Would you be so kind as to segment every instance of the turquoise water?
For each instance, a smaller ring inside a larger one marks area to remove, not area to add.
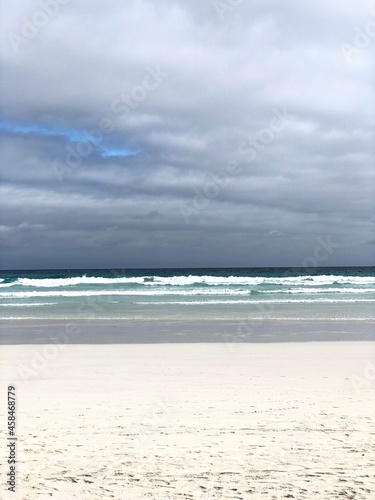
[[[3,318],[13,319],[20,318],[51,319],[55,318],[114,319],[172,319],[176,320],[257,318],[262,319],[375,319],[375,267],[347,267],[341,268],[288,269],[284,268],[182,269],[94,270],[18,271],[4,271],[0,273],[0,309]]]

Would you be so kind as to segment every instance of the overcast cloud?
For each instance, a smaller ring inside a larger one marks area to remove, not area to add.
[[[122,0],[20,1],[3,3],[2,16],[2,108],[0,125],[2,170],[0,237],[3,268],[185,267],[226,266],[299,266],[315,251],[319,237],[334,243],[331,254],[320,265],[374,265],[374,100],[375,2],[342,0],[303,2],[299,0],[189,0]]]

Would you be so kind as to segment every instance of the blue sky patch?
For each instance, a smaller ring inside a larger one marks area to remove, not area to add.
[[[0,132],[18,135],[25,135],[34,134],[40,136],[60,138],[65,141],[72,143],[82,142],[83,143],[90,143],[94,146],[97,153],[104,158],[137,156],[141,151],[128,148],[120,147],[109,144],[105,137],[101,140],[99,140],[87,130],[81,130],[53,127],[47,127],[36,124],[24,124],[14,123],[4,120],[0,121]]]

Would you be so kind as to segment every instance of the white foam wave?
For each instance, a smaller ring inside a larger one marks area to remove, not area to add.
[[[267,294],[308,294],[329,293],[353,293],[357,294],[368,293],[375,293],[375,288],[310,288],[306,288],[295,288],[287,290],[277,289],[278,290],[259,291],[260,293]]]
[[[59,304],[56,302],[38,302],[36,303],[6,303],[0,304],[0,307],[33,307],[55,305]]]
[[[138,284],[143,284],[144,280],[144,277],[134,278],[115,278],[93,277],[86,277],[85,275],[80,277],[62,278],[48,278],[42,279],[24,278],[20,278],[11,283],[4,284],[0,284],[0,287],[19,286],[43,288],[50,288],[71,286],[84,285],[96,285],[125,284],[129,283]]]
[[[26,291],[14,291],[0,292],[0,298],[6,299],[48,297],[79,297],[102,296],[155,296],[172,295],[185,296],[208,295],[221,295],[225,296],[232,295],[234,296],[251,294],[255,290],[239,289],[219,288],[211,289],[207,288],[173,289],[165,287],[161,288],[124,290],[110,290],[106,289],[88,290],[60,290]],[[293,288],[288,290],[283,289],[256,291],[256,294],[265,295],[299,295],[338,294],[366,294],[375,293],[374,289],[368,288]]]
[[[195,295],[248,295],[249,291],[243,290],[241,291],[237,290],[221,289],[219,294],[217,292],[217,290],[204,289],[182,290],[177,290],[159,289],[157,290],[143,290],[138,293],[134,290],[118,290],[74,291],[39,291],[17,292],[10,292],[0,293],[0,297],[5,298],[21,298],[44,297],[77,297],[100,296],[148,296],[171,295],[179,295],[186,296]]]
[[[224,300],[180,301],[155,301],[149,302],[143,301],[135,302],[135,304],[142,305],[185,305],[189,306],[213,304],[219,304],[223,305],[228,304],[249,304],[247,305],[256,304],[284,304],[310,303],[308,304],[317,303],[352,303],[363,302],[370,303],[375,302],[375,299],[327,299],[319,299],[285,300],[228,300],[222,301]]]
[[[275,277],[254,277],[232,276],[227,277],[219,276],[198,276],[194,275],[165,277],[159,276],[123,277],[88,277],[84,275],[79,277],[63,278],[58,278],[54,279],[50,278],[41,279],[25,278],[20,278],[11,283],[0,283],[0,288],[19,286],[43,288],[68,287],[82,285],[110,285],[114,284],[135,285],[142,285],[147,287],[162,286],[180,286],[199,285],[199,284],[211,286],[230,286],[234,285],[243,286],[272,285],[293,286],[307,286],[311,287],[329,285],[375,285],[375,277],[367,276],[355,276],[321,275],[317,276],[311,275]]]

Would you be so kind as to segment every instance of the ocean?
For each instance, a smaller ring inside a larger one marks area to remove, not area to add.
[[[364,320],[375,319],[375,267],[319,268],[259,268],[151,269],[91,270],[5,271],[0,272],[0,306],[3,319],[80,319],[179,320],[228,320],[248,318],[254,319],[317,320]]]

